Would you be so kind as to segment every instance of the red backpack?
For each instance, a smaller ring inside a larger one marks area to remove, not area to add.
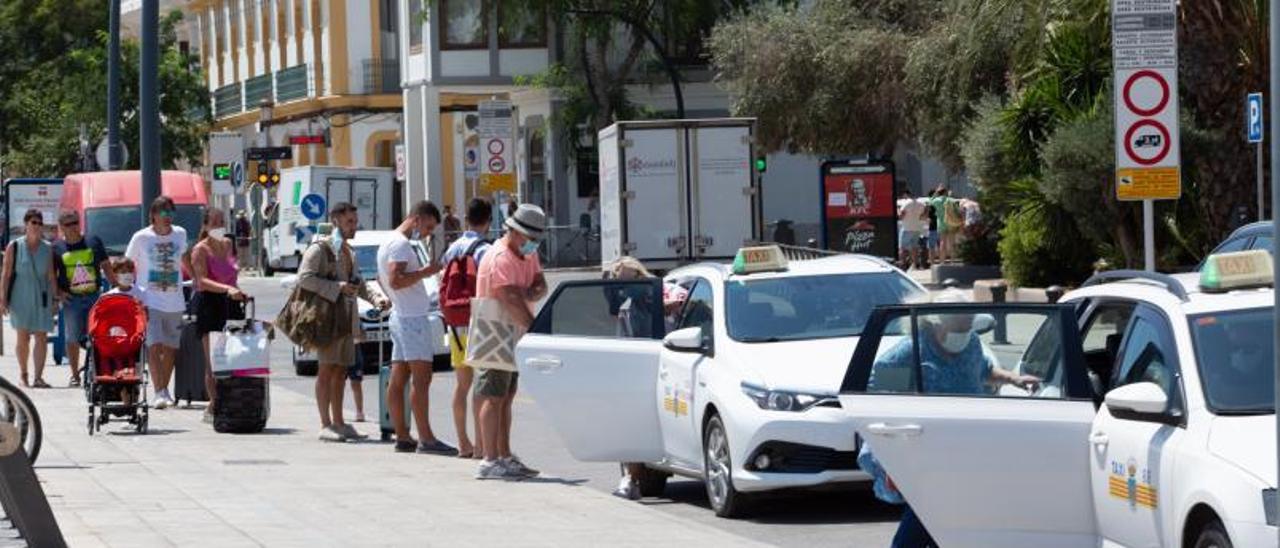
[[[482,245],[490,243],[479,238],[467,248],[465,253],[451,260],[446,266],[442,279],[440,291],[440,300],[445,324],[451,327],[468,327],[471,314],[471,301],[476,295],[478,264],[474,256],[475,251]]]

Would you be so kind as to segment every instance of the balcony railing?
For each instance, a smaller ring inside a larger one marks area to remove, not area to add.
[[[241,87],[240,83],[236,83],[221,87],[214,91],[213,97],[214,109],[214,114],[216,118],[222,118],[234,115],[244,111],[244,105],[241,93]]]
[[[312,95],[310,65],[302,64],[280,70],[275,73],[275,102],[280,103],[305,98]]]
[[[265,74],[244,81],[244,99],[245,111],[257,108],[263,100],[272,100],[274,95],[272,86],[274,78],[272,74]]]
[[[398,60],[375,59],[363,59],[363,88],[359,91],[363,94],[397,94],[401,93],[400,64]]]

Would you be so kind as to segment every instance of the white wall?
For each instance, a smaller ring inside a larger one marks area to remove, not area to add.
[[[373,159],[366,156],[369,139],[374,133],[382,131],[397,131],[401,129],[400,115],[395,113],[374,115],[352,125],[350,131],[350,142],[352,163],[354,167],[365,167],[373,165]]]
[[[462,51],[441,51],[441,58],[440,77],[489,76],[490,72],[488,50],[466,50]]]

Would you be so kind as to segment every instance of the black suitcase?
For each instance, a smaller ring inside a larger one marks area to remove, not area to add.
[[[224,433],[258,433],[264,430],[270,414],[269,379],[265,377],[222,377],[216,379],[217,403],[215,407],[213,424],[215,432]]]
[[[201,337],[199,333],[195,321],[191,320],[184,323],[179,346],[175,359],[174,384],[173,396],[176,403],[187,399],[188,406],[194,401],[209,401],[205,383],[205,373],[208,366]]]

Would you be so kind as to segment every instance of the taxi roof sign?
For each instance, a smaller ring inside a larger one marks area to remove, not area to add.
[[[1200,285],[1202,290],[1208,292],[1222,292],[1239,289],[1273,286],[1274,280],[1273,262],[1270,253],[1264,250],[1245,251],[1210,255],[1201,271]]]
[[[774,245],[770,246],[746,247],[739,250],[733,262],[732,271],[734,275],[741,275],[761,272],[784,271],[788,269],[788,262],[780,247]]]

